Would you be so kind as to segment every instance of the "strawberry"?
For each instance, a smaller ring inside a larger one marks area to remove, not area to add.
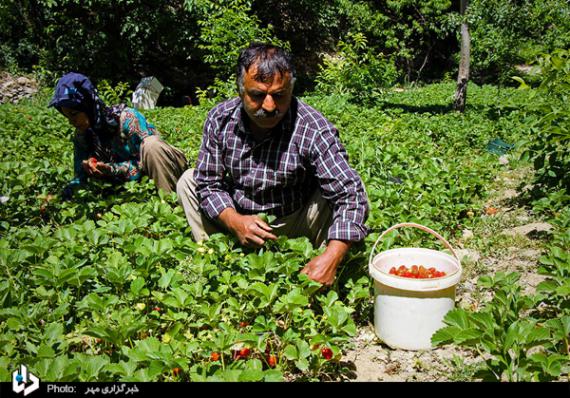
[[[178,377],[182,369],[178,367],[176,367],[172,369],[172,372],[174,377]]]
[[[239,323],[240,328],[244,328],[250,325],[248,324],[250,323],[243,321]]]
[[[267,359],[269,367],[274,368],[276,366],[277,362],[277,357],[274,355],[268,355]]]
[[[245,347],[238,350],[234,350],[233,353],[233,358],[234,360],[245,359],[250,355],[250,349],[246,347]]]
[[[97,167],[98,160],[94,157],[92,157],[88,159],[88,163],[89,167],[93,170],[95,170]]]
[[[245,347],[240,350],[239,354],[242,358],[246,358],[248,357],[250,353],[250,349],[246,347]]]
[[[215,352],[212,352],[210,358],[210,359],[212,362],[216,362],[219,361],[220,357],[219,353]]]
[[[333,351],[328,347],[323,347],[321,351],[322,356],[328,361],[328,360],[332,359],[333,355]]]
[[[398,276],[407,278],[422,279],[428,279],[442,277],[446,275],[446,273],[442,271],[438,271],[433,267],[427,268],[422,265],[413,265],[410,269],[402,264],[399,268],[392,267],[389,273]]]

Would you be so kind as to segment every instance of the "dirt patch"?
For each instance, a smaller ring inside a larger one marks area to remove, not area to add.
[[[452,381],[456,377],[453,364],[455,362],[469,364],[474,363],[475,359],[469,352],[453,346],[442,347],[431,350],[421,351],[411,351],[395,349],[386,346],[376,337],[372,325],[359,329],[359,335],[353,339],[354,348],[347,352],[343,360],[354,365],[355,369],[354,373],[347,378],[352,381],[390,381],[394,382],[413,381]]]

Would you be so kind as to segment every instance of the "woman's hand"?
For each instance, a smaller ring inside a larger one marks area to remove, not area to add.
[[[92,157],[82,162],[82,166],[87,175],[93,177],[97,178],[101,178],[110,175],[112,170],[111,166],[106,163],[102,162],[98,162],[96,158]]]

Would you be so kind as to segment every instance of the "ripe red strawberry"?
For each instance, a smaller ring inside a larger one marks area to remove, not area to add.
[[[250,349],[246,347],[245,347],[241,349],[239,353],[240,357],[245,358],[247,358],[248,357],[250,353]]]
[[[182,369],[178,367],[176,367],[172,369],[172,372],[174,377],[178,377]]]
[[[439,277],[446,276],[446,273],[442,271],[438,271],[433,267],[427,268],[422,265],[414,265],[410,268],[402,265],[397,268],[393,267],[391,268],[389,273],[398,276],[407,278],[422,279],[438,278]]]
[[[332,359],[333,355],[333,351],[328,347],[323,347],[321,351],[322,355],[327,361],[331,359]]]
[[[219,353],[215,352],[214,352],[212,353],[211,354],[210,359],[212,362],[216,362],[219,361],[220,357]]]
[[[274,355],[269,355],[267,359],[269,367],[274,368],[276,366],[277,362],[277,357]]]
[[[243,321],[239,323],[240,328],[244,328],[250,325],[248,324],[250,323]]]
[[[160,312],[161,310],[161,308],[156,306],[154,308],[153,306],[153,311],[155,311]]]
[[[97,169],[97,165],[98,161],[95,157],[92,157],[88,159],[88,164],[89,168],[93,171]]]

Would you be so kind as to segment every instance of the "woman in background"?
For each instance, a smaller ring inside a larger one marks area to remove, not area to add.
[[[183,153],[162,140],[154,125],[148,123],[144,116],[135,109],[127,107],[123,104],[107,107],[97,95],[97,90],[86,76],[72,72],[61,77],[56,86],[54,95],[48,106],[53,107],[63,114],[76,129],[74,140],[74,178],[65,188],[63,194],[64,198],[70,199],[75,189],[86,182],[88,178],[96,178],[119,182],[139,180],[142,175],[148,175],[158,188],[170,192],[175,191],[178,179],[187,167],[187,161]]]

